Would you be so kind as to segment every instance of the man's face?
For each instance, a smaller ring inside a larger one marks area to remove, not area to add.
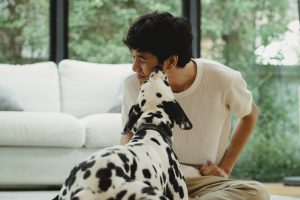
[[[149,79],[149,76],[152,71],[153,68],[159,64],[158,60],[156,56],[148,52],[142,52],[135,50],[133,50],[131,51],[132,55],[132,69],[136,74],[140,84],[142,84],[144,81]]]

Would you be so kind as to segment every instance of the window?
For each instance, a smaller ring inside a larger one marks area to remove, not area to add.
[[[252,91],[253,97],[260,110],[260,116],[256,128],[233,173],[235,177],[269,181],[280,181],[285,176],[299,175],[299,168],[300,164],[299,157],[300,144],[298,112],[298,87],[300,83],[300,43],[299,20],[297,0],[249,1],[222,1],[202,0],[202,27],[201,51],[202,57],[214,59],[241,72],[248,83],[248,88]]]
[[[22,64],[48,60],[49,58],[49,13],[49,1],[40,1],[28,0],[24,1],[20,0],[17,1],[5,0],[0,1],[0,63]]]
[[[181,0],[171,0],[161,1],[157,0],[137,1],[91,1],[69,0],[69,58],[95,62],[108,63],[127,63],[131,62],[131,58],[130,53],[126,46],[123,44],[122,40],[125,35],[128,28],[135,18],[143,14],[151,11],[160,10],[168,11],[175,15],[181,15]]]

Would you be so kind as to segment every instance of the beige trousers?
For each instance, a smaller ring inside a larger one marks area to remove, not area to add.
[[[186,182],[189,194],[190,200],[269,200],[270,196],[267,190],[264,185],[258,182],[254,181],[248,181],[227,179],[222,177],[214,176],[201,176],[203,177],[191,178],[186,179]]]

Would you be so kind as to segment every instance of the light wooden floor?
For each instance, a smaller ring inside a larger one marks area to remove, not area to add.
[[[300,197],[300,186],[286,186],[280,183],[265,183],[264,185],[266,186],[271,195],[280,195],[285,196]]]

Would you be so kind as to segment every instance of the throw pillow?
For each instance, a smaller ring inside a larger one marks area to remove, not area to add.
[[[20,104],[14,92],[8,88],[3,85],[0,84],[0,111],[22,111],[24,110]]]

